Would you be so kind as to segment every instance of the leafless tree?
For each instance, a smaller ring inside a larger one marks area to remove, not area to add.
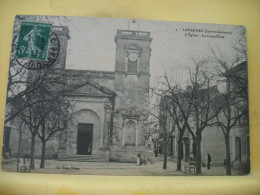
[[[225,88],[222,94],[218,96],[215,100],[216,101],[214,109],[216,113],[216,122],[212,123],[212,125],[216,125],[220,127],[223,133],[225,139],[226,155],[226,175],[231,175],[231,169],[230,146],[230,133],[232,129],[240,125],[248,126],[249,121],[248,118],[248,79],[247,75],[246,36],[246,32],[244,27],[238,27],[240,31],[240,35],[238,40],[234,43],[233,47],[234,51],[230,56],[226,56],[226,55],[220,52],[218,53],[212,49],[210,50],[211,54],[211,62],[215,65],[216,69],[216,73],[215,77],[225,85]]]
[[[151,120],[151,125],[155,124],[159,124],[160,132],[162,132],[163,138],[163,158],[164,156],[163,165],[163,169],[167,169],[167,163],[168,151],[167,151],[169,140],[171,136],[174,131],[174,125],[171,127],[170,128],[167,124],[167,120],[168,114],[165,110],[164,108],[166,105],[168,103],[163,100],[161,100],[159,104],[153,106],[151,114],[152,119]]]
[[[240,98],[236,95],[235,91],[231,90],[235,87],[232,82],[230,73],[234,70],[231,69],[223,69],[223,71],[218,74],[225,78],[226,88],[225,92],[215,98],[215,104],[216,122],[214,122],[210,125],[216,125],[220,127],[223,133],[225,139],[226,153],[226,175],[231,175],[231,169],[230,148],[230,133],[232,129],[238,125],[238,123],[242,118],[245,114],[245,111],[244,106],[245,102]],[[225,66],[225,63],[221,64]]]
[[[63,71],[59,69],[59,74],[55,75],[51,74],[49,79],[51,82],[47,85],[41,87],[40,91],[40,95],[41,101],[39,105],[40,111],[40,118],[43,119],[41,125],[40,123],[40,128],[37,134],[40,139],[42,143],[42,147],[41,160],[40,168],[44,168],[45,157],[46,143],[48,141],[59,132],[67,130],[67,123],[73,123],[73,110],[75,102],[69,99],[68,94],[72,93],[79,88],[85,85],[88,81],[81,80],[75,79],[69,79]],[[70,84],[67,83],[70,82]]]
[[[181,169],[181,161],[183,157],[183,136],[185,132],[186,129],[187,131],[187,123],[183,121],[188,121],[190,116],[192,112],[192,104],[191,104],[189,96],[190,96],[189,91],[181,89],[180,84],[170,78],[170,77],[165,71],[165,73],[160,82],[161,82],[162,87],[161,88],[156,90],[157,95],[161,97],[161,102],[160,106],[162,111],[164,112],[163,114],[163,118],[165,121],[170,120],[173,122],[172,127],[167,126],[167,122],[162,123],[165,124],[167,128],[171,128],[171,131],[169,135],[173,133],[174,129],[177,128],[178,132],[178,147],[177,166],[177,170],[180,171]],[[170,135],[167,140],[168,141],[169,141]]]
[[[208,59],[202,59],[193,59],[193,68],[189,68],[189,73],[191,86],[192,86],[189,98],[192,105],[192,115],[193,121],[189,122],[185,117],[184,119],[187,127],[193,138],[195,148],[196,172],[197,175],[201,174],[201,150],[202,132],[210,125],[210,121],[214,118],[216,114],[213,110],[213,98],[217,93],[216,88],[211,86],[211,76],[206,70],[208,63]],[[195,131],[194,133],[192,129],[192,125]]]
[[[47,16],[33,16],[17,15],[14,21],[14,25],[12,43],[10,60],[8,78],[7,90],[6,101],[6,109],[5,124],[11,121],[23,111],[26,107],[30,106],[36,102],[24,101],[29,100],[24,97],[30,94],[32,94],[39,88],[45,83],[42,82],[49,82],[45,79],[49,73],[47,70],[44,74],[39,75],[33,80],[27,79],[30,71],[26,67],[22,65],[17,61],[16,54],[16,48],[18,40],[20,27],[20,21],[26,20],[33,21],[44,22],[49,21],[50,18]],[[15,103],[23,101],[23,106],[18,107],[21,109],[11,110],[10,108]],[[67,17],[62,17],[68,22],[70,22]],[[57,21],[61,24],[59,16]]]
[[[66,71],[58,69],[54,66],[60,62],[56,61],[51,67],[34,70],[29,70],[18,62],[15,56],[17,41],[19,30],[19,24],[21,20],[29,20],[33,21],[37,19],[37,21],[48,21],[48,17],[30,16],[16,16],[14,27],[10,65],[7,90],[6,113],[5,123],[12,121],[18,120],[18,118],[23,120],[31,133],[31,145],[30,166],[34,170],[35,142],[36,137],[38,134],[43,144],[42,151],[42,156],[41,167],[44,167],[45,149],[46,142],[58,131],[64,130],[65,118],[69,120],[69,110],[71,103],[65,98],[67,93],[69,93],[82,85],[84,81],[78,82],[68,85],[67,81],[64,79]],[[48,133],[45,137],[45,129],[46,121],[49,121],[49,128]],[[53,122],[54,119],[58,121]]]

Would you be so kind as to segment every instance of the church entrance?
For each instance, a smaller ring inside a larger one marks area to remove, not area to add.
[[[77,146],[77,154],[80,155],[92,155],[93,137],[93,124],[85,123],[79,123],[78,126]]]

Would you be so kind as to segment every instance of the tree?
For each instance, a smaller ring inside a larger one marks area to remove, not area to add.
[[[20,163],[21,151],[22,137],[24,133],[25,135],[26,131],[26,126],[23,120],[22,119],[17,117],[14,122],[13,124],[15,125],[15,129],[18,133],[19,135],[18,144],[17,159],[17,172],[21,171],[20,170]]]
[[[46,145],[47,141],[49,141],[51,137],[55,136],[59,132],[67,130],[67,124],[72,120],[73,112],[73,103],[65,96],[70,93],[82,85],[83,84],[78,84],[66,85],[67,81],[59,81],[59,82],[55,79],[57,81],[52,84],[56,85],[51,87],[46,86],[46,88],[41,87],[41,103],[39,104],[40,108],[40,118],[43,119],[40,125],[40,128],[37,134],[40,139],[42,143],[42,148],[40,168],[44,168],[45,156]],[[60,80],[59,78],[56,79]]]
[[[61,62],[57,61],[49,67],[36,70],[30,70],[23,66],[15,57],[19,30],[19,25],[21,20],[38,20],[36,21],[48,20],[48,17],[30,16],[16,16],[14,27],[10,65],[7,90],[6,111],[5,123],[11,122],[20,119],[22,119],[30,131],[31,133],[31,155],[30,164],[32,169],[34,169],[35,143],[36,136],[38,134],[43,143],[43,152],[45,149],[45,142],[58,131],[62,130],[61,125],[53,127],[50,134],[49,133],[45,139],[45,124],[47,119],[49,120],[51,116],[57,120],[65,120],[63,115],[61,113],[61,109],[64,113],[68,113],[69,101],[64,98],[68,92],[75,89],[80,86],[82,86],[82,82],[73,83],[69,88],[65,81],[61,79],[64,71],[55,69],[55,64],[59,64]],[[41,159],[45,158],[44,152]],[[57,115],[54,117],[55,111]],[[60,24],[60,19],[58,17],[59,22]],[[62,115],[63,119],[60,119]],[[69,20],[64,17],[67,21]],[[41,130],[41,133],[38,131]]]
[[[174,130],[174,125],[172,125],[171,129],[169,132],[169,127],[167,124],[167,113],[165,109],[164,109],[167,103],[167,101],[162,100],[165,98],[161,97],[162,99],[160,102],[160,103],[153,105],[151,115],[152,120],[151,118],[150,121],[151,119],[150,125],[153,125],[157,124],[159,125],[160,133],[162,133],[163,139],[163,158],[164,156],[163,165],[163,169],[167,169],[167,156],[168,156],[167,152],[167,148],[169,140],[169,138],[172,134]]]
[[[12,43],[10,60],[8,76],[7,92],[6,99],[6,107],[5,120],[5,124],[13,120],[17,116],[25,109],[35,103],[25,98],[27,96],[34,93],[37,88],[40,88],[43,82],[49,82],[45,79],[49,72],[46,71],[46,74],[42,74],[37,76],[34,80],[27,79],[28,75],[30,71],[26,67],[22,65],[18,61],[16,57],[16,50],[18,39],[20,27],[20,21],[26,20],[31,21],[36,21],[40,22],[41,21],[45,22],[50,20],[48,16],[33,16],[17,15],[14,21],[14,25]],[[11,110],[12,106],[18,102],[23,102],[23,106],[19,106],[19,109]],[[68,18],[62,17],[63,20],[70,22]],[[61,25],[60,17],[58,17],[58,23]],[[56,63],[60,63],[57,60]],[[28,102],[24,101],[28,100]]]
[[[210,125],[210,121],[214,118],[216,114],[213,110],[213,98],[217,93],[216,87],[211,87],[211,81],[212,77],[206,70],[208,63],[208,59],[196,59],[198,60],[193,59],[193,69],[189,68],[189,73],[190,81],[192,88],[189,96],[186,97],[190,98],[189,102],[192,104],[192,117],[194,125],[185,118],[184,119],[188,129],[192,136],[194,141],[195,150],[196,170],[197,175],[201,174],[201,149],[202,133],[205,128]],[[195,132],[192,131],[192,126],[194,126]]]
[[[246,67],[246,61],[238,65],[232,64],[226,60],[222,58],[218,58],[215,56],[214,60],[220,68],[219,68],[217,72],[218,78],[222,79],[225,84],[225,90],[216,100],[215,108],[216,118],[216,122],[211,125],[216,125],[220,127],[223,133],[225,139],[226,155],[226,175],[231,175],[231,169],[230,146],[230,133],[232,129],[238,126],[240,121],[241,121],[248,126],[248,113],[247,84],[246,80],[247,76]]]
[[[226,175],[231,175],[231,169],[230,148],[230,135],[231,129],[232,129],[237,126],[238,122],[245,113],[245,109],[243,109],[244,101],[236,95],[232,89],[234,86],[232,87],[231,75],[229,74],[234,70],[230,69],[224,69],[224,72],[219,72],[219,75],[225,78],[226,82],[226,91],[217,98],[216,101],[215,107],[216,119],[217,122],[211,124],[214,125],[218,125],[221,129],[223,133],[225,139],[226,153]],[[221,64],[225,66],[225,63]]]
[[[220,127],[223,133],[225,139],[226,155],[226,175],[231,175],[231,169],[230,146],[230,133],[232,129],[238,126],[241,120],[244,125],[248,126],[249,122],[248,117],[248,89],[247,66],[247,59],[246,36],[246,31],[244,27],[238,27],[240,32],[238,40],[234,43],[233,48],[233,52],[229,57],[220,52],[218,53],[211,48],[211,62],[215,65],[216,69],[216,78],[225,84],[225,89],[223,93],[217,97],[214,110],[216,114],[216,122],[212,124]]]
[[[180,84],[175,81],[170,80],[170,77],[165,73],[162,79],[161,84],[164,86],[158,90],[161,92],[156,94],[160,96],[161,96],[161,105],[160,103],[161,108],[165,113],[163,117],[166,122],[164,122],[166,126],[166,129],[171,127],[167,127],[167,120],[171,120],[173,123],[171,131],[168,137],[167,142],[168,144],[169,139],[173,132],[175,128],[176,127],[178,131],[178,142],[177,140],[178,145],[177,168],[178,171],[182,170],[181,169],[181,161],[183,157],[183,136],[185,132],[186,129],[187,131],[187,123],[183,122],[185,118],[187,122],[192,112],[192,104],[188,101],[190,101],[189,94],[190,96],[189,91],[184,91],[186,90],[181,89]]]

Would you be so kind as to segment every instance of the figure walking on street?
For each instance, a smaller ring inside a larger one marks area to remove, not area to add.
[[[208,152],[207,154],[208,155],[207,162],[207,169],[210,170],[210,165],[212,158],[211,160],[211,156]]]
[[[137,166],[140,166],[142,164],[141,157],[141,156],[138,152],[137,159]]]

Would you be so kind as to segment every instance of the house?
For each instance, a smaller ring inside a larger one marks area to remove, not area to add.
[[[232,123],[237,118],[237,120],[231,129],[229,139],[231,164],[234,169],[242,169],[248,172],[250,163],[249,156],[249,132],[248,113],[247,78],[247,63],[243,62],[234,67],[229,70],[231,96],[236,98],[231,98],[232,102],[230,103],[232,119]],[[202,166],[207,165],[207,153],[210,153],[212,160],[212,166],[223,166],[226,162],[226,153],[225,138],[222,129],[216,123],[216,117],[208,123],[216,125],[208,126],[203,130],[202,135],[201,148]],[[164,115],[166,114],[164,109],[163,119],[166,120],[162,123],[166,124],[167,132],[167,136],[171,138],[168,144],[168,156],[177,159],[178,153],[178,145],[177,143],[180,133],[176,127],[172,131],[172,127],[174,123],[172,117]],[[188,162],[192,159],[196,158],[196,145],[190,132],[186,128],[182,139],[183,155],[182,157],[183,161]],[[218,106],[223,104],[225,95],[227,94],[227,80],[224,85],[218,85],[205,89],[200,90],[200,94],[208,92],[214,106]],[[227,119],[223,110],[218,115],[220,121],[222,120],[224,124]],[[194,132],[194,116],[189,117],[189,123]],[[162,138],[163,131],[161,127],[161,136]],[[186,91],[190,91],[188,87]],[[240,112],[244,112],[243,116]],[[241,115],[241,117],[237,117]]]

